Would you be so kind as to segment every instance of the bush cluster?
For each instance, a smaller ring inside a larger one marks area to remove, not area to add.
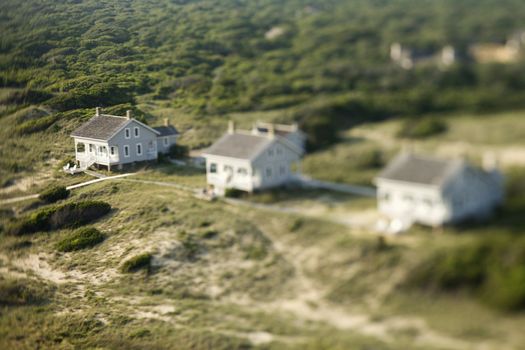
[[[142,269],[146,269],[149,270],[152,258],[152,254],[148,253],[142,253],[144,254],[137,255],[127,260],[122,264],[121,268],[121,272],[126,273],[135,272]]]
[[[423,118],[421,119],[409,119],[404,122],[401,128],[398,133],[398,137],[413,138],[425,138],[443,133],[448,129],[447,124],[443,120],[435,118]]]
[[[10,279],[0,279],[0,305],[15,306],[40,304],[47,300],[51,291],[45,286],[34,281],[23,279],[12,280]]]
[[[51,126],[58,118],[54,115],[51,115],[43,117],[37,119],[33,119],[20,124],[15,127],[15,133],[22,135],[26,135],[34,133],[45,130]]]
[[[411,273],[406,282],[409,287],[421,288],[446,292],[450,291],[465,290],[477,296],[482,302],[502,310],[520,310],[525,309],[525,238],[507,237],[502,236],[495,238],[484,238],[477,241],[450,249],[437,252],[420,265]]]
[[[46,189],[41,194],[40,192],[39,199],[41,200],[48,203],[53,203],[62,199],[64,199],[68,197],[70,193],[71,192],[65,188],[67,187],[61,186],[57,186]]]
[[[111,211],[111,207],[108,203],[100,201],[85,201],[74,203],[67,203],[43,208],[26,216],[12,222],[7,225],[5,231],[9,234],[17,236],[42,231],[49,231],[54,229],[69,228],[77,227],[86,224],[103,216]]]
[[[230,198],[240,198],[247,194],[245,193],[247,192],[237,189],[233,188],[229,188],[225,190],[225,197]]]
[[[106,237],[104,234],[95,228],[91,227],[84,227],[86,228],[81,228],[72,233],[71,235],[60,241],[57,245],[57,250],[64,252],[68,252],[92,247],[102,242]]]
[[[170,147],[168,155],[169,154],[170,157],[177,159],[183,159],[188,157],[189,153],[189,149],[188,147],[184,145],[175,144]]]

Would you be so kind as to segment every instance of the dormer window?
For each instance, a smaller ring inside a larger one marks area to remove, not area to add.
[[[134,134],[135,138],[139,137],[139,127],[134,127]]]
[[[132,136],[130,134],[130,130],[129,128],[125,128],[125,138],[128,139]]]

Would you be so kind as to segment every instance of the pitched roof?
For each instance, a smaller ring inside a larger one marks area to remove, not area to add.
[[[234,133],[232,134],[228,133],[223,136],[204,152],[205,155],[212,155],[243,159],[252,159],[272,143],[276,140],[266,136],[240,133]]]
[[[178,135],[179,133],[177,129],[173,126],[171,125],[167,125],[169,126],[161,126],[153,127],[153,129],[154,129],[160,133],[159,137],[165,136]]]
[[[398,156],[378,175],[377,179],[385,179],[413,183],[428,185],[434,185],[441,186],[461,168],[465,165],[465,162],[460,160],[447,160],[431,157],[405,153]]]
[[[130,120],[125,117],[114,116],[110,115],[98,115],[100,116],[95,116],[88,121],[72,132],[71,136],[76,137],[80,137],[96,139],[103,140],[108,140]]]

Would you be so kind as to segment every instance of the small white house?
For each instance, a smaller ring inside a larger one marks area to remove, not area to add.
[[[97,106],[95,116],[71,133],[74,139],[76,160],[80,169],[86,169],[94,164],[103,166],[110,170],[115,166],[121,169],[123,165],[136,162],[157,160],[159,151],[163,152],[176,142],[177,132],[175,128],[170,125],[165,121],[164,127],[152,128],[133,118],[131,111],[127,111],[125,116],[118,116],[101,113],[101,109]]]
[[[476,168],[463,159],[447,160],[431,157],[405,153],[399,155],[379,174],[375,180],[378,190],[378,208],[380,213],[386,217],[380,230],[394,233],[405,230],[415,223],[436,227],[451,223],[455,223],[472,218],[482,219],[486,217],[503,201],[503,179],[496,167],[486,164],[485,169]]]
[[[169,119],[165,117],[164,121],[164,125],[152,128],[159,132],[159,135],[157,135],[157,149],[159,153],[167,154],[172,146],[175,145],[179,134],[178,130],[174,126],[169,123]]]
[[[235,130],[233,122],[230,122],[228,132],[202,154],[206,161],[207,181],[210,188],[216,195],[223,195],[226,189],[237,189],[249,192],[279,186],[294,180],[296,175],[300,170],[300,160],[304,152],[304,139],[303,135],[296,126],[288,126],[258,123],[250,130]]]

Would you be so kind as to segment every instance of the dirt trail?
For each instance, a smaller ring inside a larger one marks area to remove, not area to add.
[[[271,240],[276,251],[282,255],[294,268],[293,297],[276,300],[269,303],[259,303],[241,299],[231,300],[249,308],[254,306],[261,311],[287,312],[302,320],[326,323],[340,330],[350,330],[368,336],[377,338],[388,343],[396,339],[401,332],[408,330],[415,331],[414,343],[418,345],[450,349],[466,349],[477,348],[477,344],[472,344],[442,334],[428,327],[425,321],[416,317],[400,316],[392,317],[376,320],[370,315],[365,313],[351,313],[325,300],[328,289],[313,280],[306,275],[303,266],[309,262],[322,258],[322,248],[316,247],[309,249],[299,248],[289,244],[279,235],[271,233],[271,229],[264,228],[265,235]],[[385,281],[385,287],[377,293],[379,298],[385,298],[384,294],[389,292],[400,276],[395,274],[389,281]],[[376,302],[381,303],[382,299]]]

